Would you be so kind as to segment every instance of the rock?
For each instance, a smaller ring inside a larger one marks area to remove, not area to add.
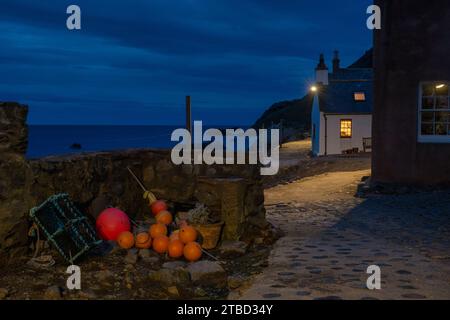
[[[231,289],[235,289],[241,287],[244,283],[245,281],[246,280],[239,276],[229,276],[227,281],[228,283],[228,287]]]
[[[163,268],[172,269],[182,268],[186,267],[187,263],[183,261],[168,261],[170,262],[165,262],[162,266]]]
[[[136,264],[138,259],[138,253],[137,249],[131,249],[127,251],[127,254],[124,259],[126,264]]]
[[[101,270],[95,274],[95,277],[101,285],[103,285],[110,286],[114,279],[114,275],[111,271],[107,270]]]
[[[253,216],[248,218],[248,223],[258,228],[258,229],[262,229],[267,228],[268,223],[264,215],[260,214],[259,215]]]
[[[161,284],[161,286],[167,287],[174,286],[181,286],[181,287],[189,285],[190,279],[189,272],[185,270],[180,268],[176,269],[172,269],[162,268],[162,269],[149,273],[149,280],[153,282],[157,282]]]
[[[135,265],[131,264],[126,264],[124,268],[124,272],[127,272],[136,270]]]
[[[168,293],[174,296],[178,296],[180,295],[177,287],[176,286],[172,286],[167,288]]]
[[[254,239],[254,243],[258,245],[261,244],[265,243],[264,242],[264,238],[260,237],[258,237]]]
[[[195,285],[208,286],[212,286],[218,288],[225,288],[227,285],[227,275],[225,271],[221,265],[217,262],[213,261],[208,261],[204,260],[206,261],[201,261],[190,264],[187,268],[190,274],[192,280]]]
[[[160,259],[158,255],[155,252],[148,249],[140,249],[138,253],[138,257],[142,259],[145,263],[153,264],[158,263]]]
[[[138,251],[138,256],[143,259],[148,259],[150,256],[150,250],[146,249],[142,249]]]
[[[4,300],[7,296],[8,298],[9,292],[9,290],[5,288],[0,288],[0,300]]]
[[[85,290],[78,292],[78,297],[81,299],[93,300],[97,300],[98,298],[94,291],[89,289],[87,290]]]
[[[199,287],[197,287],[194,292],[195,296],[199,297],[203,297],[207,296],[207,292],[203,289]]]
[[[148,258],[143,259],[143,261],[147,264],[154,265],[159,264],[160,259],[159,257],[151,256]]]
[[[48,288],[47,288],[45,292],[44,293],[44,299],[47,300],[58,300],[62,298],[62,295],[61,288],[57,286],[52,286]]]
[[[224,241],[220,247],[220,254],[226,257],[236,257],[241,256],[245,254],[247,249],[247,245],[245,242],[239,241]]]
[[[228,300],[236,300],[240,299],[241,295],[241,293],[237,291],[232,291],[228,294],[227,299]]]

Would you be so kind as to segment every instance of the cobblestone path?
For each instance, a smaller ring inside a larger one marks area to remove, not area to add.
[[[370,171],[363,171],[330,173],[275,187],[266,191],[266,200],[268,219],[285,232],[285,236],[276,243],[269,259],[269,265],[262,274],[258,275],[246,290],[235,295],[245,299],[450,299],[450,191],[445,191],[403,195],[375,196],[364,199],[354,198],[357,182]],[[381,269],[382,289],[373,291],[366,288],[367,268],[371,265],[378,265]]]

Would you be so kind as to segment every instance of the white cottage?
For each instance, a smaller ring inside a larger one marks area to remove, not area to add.
[[[336,51],[333,63],[333,72],[329,73],[322,54],[316,70],[316,84],[312,89],[315,93],[312,111],[312,134],[312,151],[315,156],[336,155],[371,151],[373,92],[373,68],[339,68],[339,55]]]

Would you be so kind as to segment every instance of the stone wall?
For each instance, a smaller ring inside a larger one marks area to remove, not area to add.
[[[178,208],[194,206],[196,202],[201,202],[211,208],[216,219],[225,222],[223,238],[235,240],[249,238],[267,227],[265,216],[263,190],[257,166],[237,165],[231,166],[173,165],[170,159],[170,150],[155,150],[143,149],[112,152],[104,152],[45,158],[27,161],[24,156],[26,149],[27,134],[26,127],[26,106],[15,104],[0,104],[0,117],[1,130],[0,157],[0,258],[6,259],[23,255],[26,249],[29,221],[27,221],[28,211],[45,200],[51,195],[62,192],[67,192],[81,208],[95,215],[96,207],[104,203],[119,207],[133,217],[142,217],[149,214],[149,207],[142,198],[142,191],[127,170],[129,166],[144,183],[157,197],[168,201]]]
[[[15,103],[0,103],[0,263],[4,260],[1,253],[7,251],[9,255],[13,257],[22,255],[26,250],[27,240],[26,236],[28,227],[24,212],[28,211],[27,204],[29,198],[25,190],[27,183],[27,177],[28,167],[24,157],[27,146],[27,131],[26,120],[28,107]]]

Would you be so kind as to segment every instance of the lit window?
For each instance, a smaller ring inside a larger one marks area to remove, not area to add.
[[[441,82],[431,82],[422,84],[421,89],[421,96],[419,102],[419,140],[422,142],[450,142],[450,104],[449,83]]]
[[[365,93],[363,92],[355,92],[354,95],[354,100],[358,102],[362,101],[366,101]]]
[[[352,136],[352,120],[348,120],[348,119],[346,120],[341,120],[340,123],[340,134],[341,138],[351,138]]]

